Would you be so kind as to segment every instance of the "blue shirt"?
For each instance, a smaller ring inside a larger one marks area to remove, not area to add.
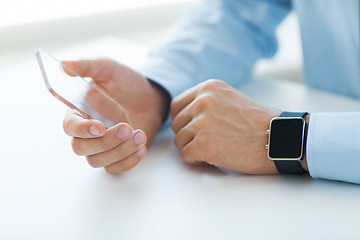
[[[354,97],[360,99],[360,0],[355,0],[205,0],[185,15],[171,30],[162,44],[151,52],[141,68],[142,73],[146,76],[155,80],[170,92],[173,97],[203,81],[212,78],[221,79],[235,87],[251,79],[251,73],[255,62],[261,58],[271,58],[276,52],[278,47],[275,32],[276,28],[290,11],[296,11],[299,18],[304,54],[305,83],[309,86]],[[310,120],[307,144],[307,158],[309,170],[312,177],[346,181],[360,183],[360,123],[360,113],[312,113]]]

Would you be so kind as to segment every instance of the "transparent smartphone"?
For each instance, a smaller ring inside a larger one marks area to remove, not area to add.
[[[40,48],[36,53],[36,57],[44,80],[46,86],[52,95],[86,119],[96,119],[102,121],[108,128],[119,122],[120,118],[123,121],[127,119],[126,113],[121,105],[111,97],[112,96],[94,82],[91,78],[84,78],[82,77],[72,69],[65,65],[50,54]]]

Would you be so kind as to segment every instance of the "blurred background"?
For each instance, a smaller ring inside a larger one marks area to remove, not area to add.
[[[35,50],[40,47],[52,52],[61,50],[106,36],[113,36],[140,44],[149,49],[158,43],[167,30],[181,14],[193,5],[197,0],[134,0],[130,1],[120,0],[64,0],[60,1],[44,0],[14,0],[2,2],[0,10],[0,69],[13,64],[33,59]],[[262,77],[272,77],[298,81],[302,81],[302,55],[299,31],[296,15],[290,14],[278,29],[280,48],[277,54],[273,59],[259,61],[255,69],[255,75]]]

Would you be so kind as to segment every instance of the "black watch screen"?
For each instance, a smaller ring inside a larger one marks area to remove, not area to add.
[[[271,125],[271,129],[269,139],[270,148],[268,154],[270,159],[298,159],[298,160],[302,159],[303,145],[305,122],[304,118],[283,118],[279,117],[272,120]]]

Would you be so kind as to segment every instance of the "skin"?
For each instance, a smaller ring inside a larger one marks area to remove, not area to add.
[[[268,139],[266,132],[269,128],[269,124],[271,119],[280,115],[280,112],[274,112],[260,105],[248,98],[240,92],[219,80],[208,80],[188,90],[174,99],[171,105],[172,129],[176,133],[175,144],[180,151],[182,157],[188,164],[208,164],[234,171],[249,174],[279,174],[274,164],[267,156],[267,150],[265,149]],[[302,165],[307,169],[305,160]]]
[[[71,110],[67,112],[63,122],[63,126],[65,133],[72,137],[72,145],[73,151],[78,155],[85,156],[90,166],[97,168],[103,166],[108,173],[118,173],[126,171],[132,168],[143,159],[146,154],[148,145],[154,137],[162,122],[163,116],[165,115],[164,102],[164,97],[156,88],[151,85],[147,79],[137,72],[121,64],[109,59],[99,59],[97,60],[63,61],[65,65],[76,72],[83,77],[91,77],[95,83],[104,90],[114,99],[122,105],[123,109],[116,117],[117,124],[107,130],[102,122],[93,119],[89,120],[81,117],[75,112]]]
[[[268,159],[265,147],[268,140],[266,131],[272,118],[279,116],[281,112],[275,112],[258,104],[224,82],[219,80],[208,80],[186,91],[174,99],[171,104],[172,129],[176,135],[174,142],[185,162],[194,165],[201,165],[208,164],[234,171],[249,174],[279,174],[273,162]],[[157,88],[152,85],[147,79],[137,72],[112,60],[105,59],[97,60],[67,61],[62,62],[83,77],[91,77],[94,81],[123,107],[122,111],[117,110],[116,125],[107,129],[101,121],[85,119],[73,111],[68,111],[63,122],[64,131],[72,138],[72,147],[74,152],[79,155],[84,156],[92,167],[104,167],[108,173],[121,173],[132,168],[143,159],[146,154],[147,148],[161,125],[166,113],[169,99]],[[306,158],[302,163],[302,167],[307,170]],[[305,119],[309,122],[309,116]]]

